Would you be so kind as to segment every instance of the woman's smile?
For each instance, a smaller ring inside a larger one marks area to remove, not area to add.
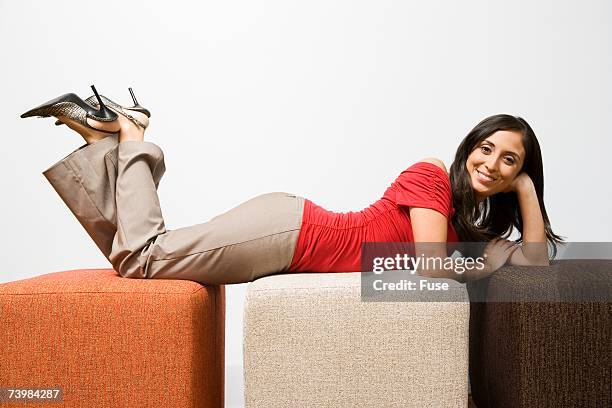
[[[478,181],[485,184],[489,184],[495,181],[497,179],[490,176],[489,176],[476,169],[475,168],[476,177]]]

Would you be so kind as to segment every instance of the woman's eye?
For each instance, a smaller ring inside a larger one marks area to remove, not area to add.
[[[510,164],[514,164],[514,159],[510,157],[508,157],[506,158],[508,163]]]
[[[481,150],[486,153],[490,152],[490,148],[487,146],[483,146],[482,145]]]

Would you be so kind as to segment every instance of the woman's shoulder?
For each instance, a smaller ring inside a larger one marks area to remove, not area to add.
[[[450,188],[450,176],[444,164],[441,160],[434,157],[428,157],[415,162],[414,162],[400,173],[393,184],[406,185],[412,185],[416,183],[422,183],[425,185],[431,185],[442,184]]]
[[[434,209],[448,217],[453,216],[452,201],[452,188],[449,176],[443,161],[435,157],[426,157],[414,163],[408,168],[401,173],[388,191],[398,205],[410,207],[418,207]]]
[[[403,171],[400,175],[400,177],[412,177],[431,178],[431,177],[449,180],[450,176],[446,167],[443,161],[435,157],[427,157],[415,162]]]
[[[419,165],[421,163],[429,163],[434,165],[440,168],[441,169],[448,175],[448,171],[443,161],[438,158],[434,157],[426,157],[422,159],[421,159],[415,163],[415,165]]]

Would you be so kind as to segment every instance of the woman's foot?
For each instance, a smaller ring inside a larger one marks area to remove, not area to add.
[[[80,123],[65,116],[57,116],[58,119],[72,129],[81,135],[88,144],[94,143],[110,135],[109,131],[114,133],[119,132],[121,128],[118,120],[107,122],[98,121],[91,118],[86,118],[87,124],[91,127],[88,127]]]
[[[149,124],[149,119],[151,115],[150,111],[139,104],[132,89],[128,88],[135,106],[127,107],[123,106],[113,101],[102,95],[95,95],[88,98],[86,102],[98,109],[102,100],[104,104],[111,111],[118,116],[116,121],[119,125],[119,142],[129,140],[140,141],[144,140],[144,132]]]
[[[119,123],[120,128],[119,133],[119,142],[132,140],[133,141],[144,141],[144,132],[149,124],[149,117],[143,113],[124,108],[124,113],[127,113],[130,117],[120,114],[117,120]]]

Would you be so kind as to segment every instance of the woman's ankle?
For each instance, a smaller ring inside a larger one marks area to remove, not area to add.
[[[143,141],[144,139],[145,128],[136,124],[131,120],[124,116],[120,116],[119,121],[121,128],[119,132],[119,141],[126,141],[130,140],[135,141]],[[148,119],[146,124],[148,126]]]
[[[126,141],[143,141],[144,139],[144,129],[142,129],[134,127],[129,127],[131,128],[123,129],[119,132],[119,142]]]
[[[84,136],[83,134],[83,137],[87,143],[88,144],[92,144],[97,142],[103,139],[108,136]]]

